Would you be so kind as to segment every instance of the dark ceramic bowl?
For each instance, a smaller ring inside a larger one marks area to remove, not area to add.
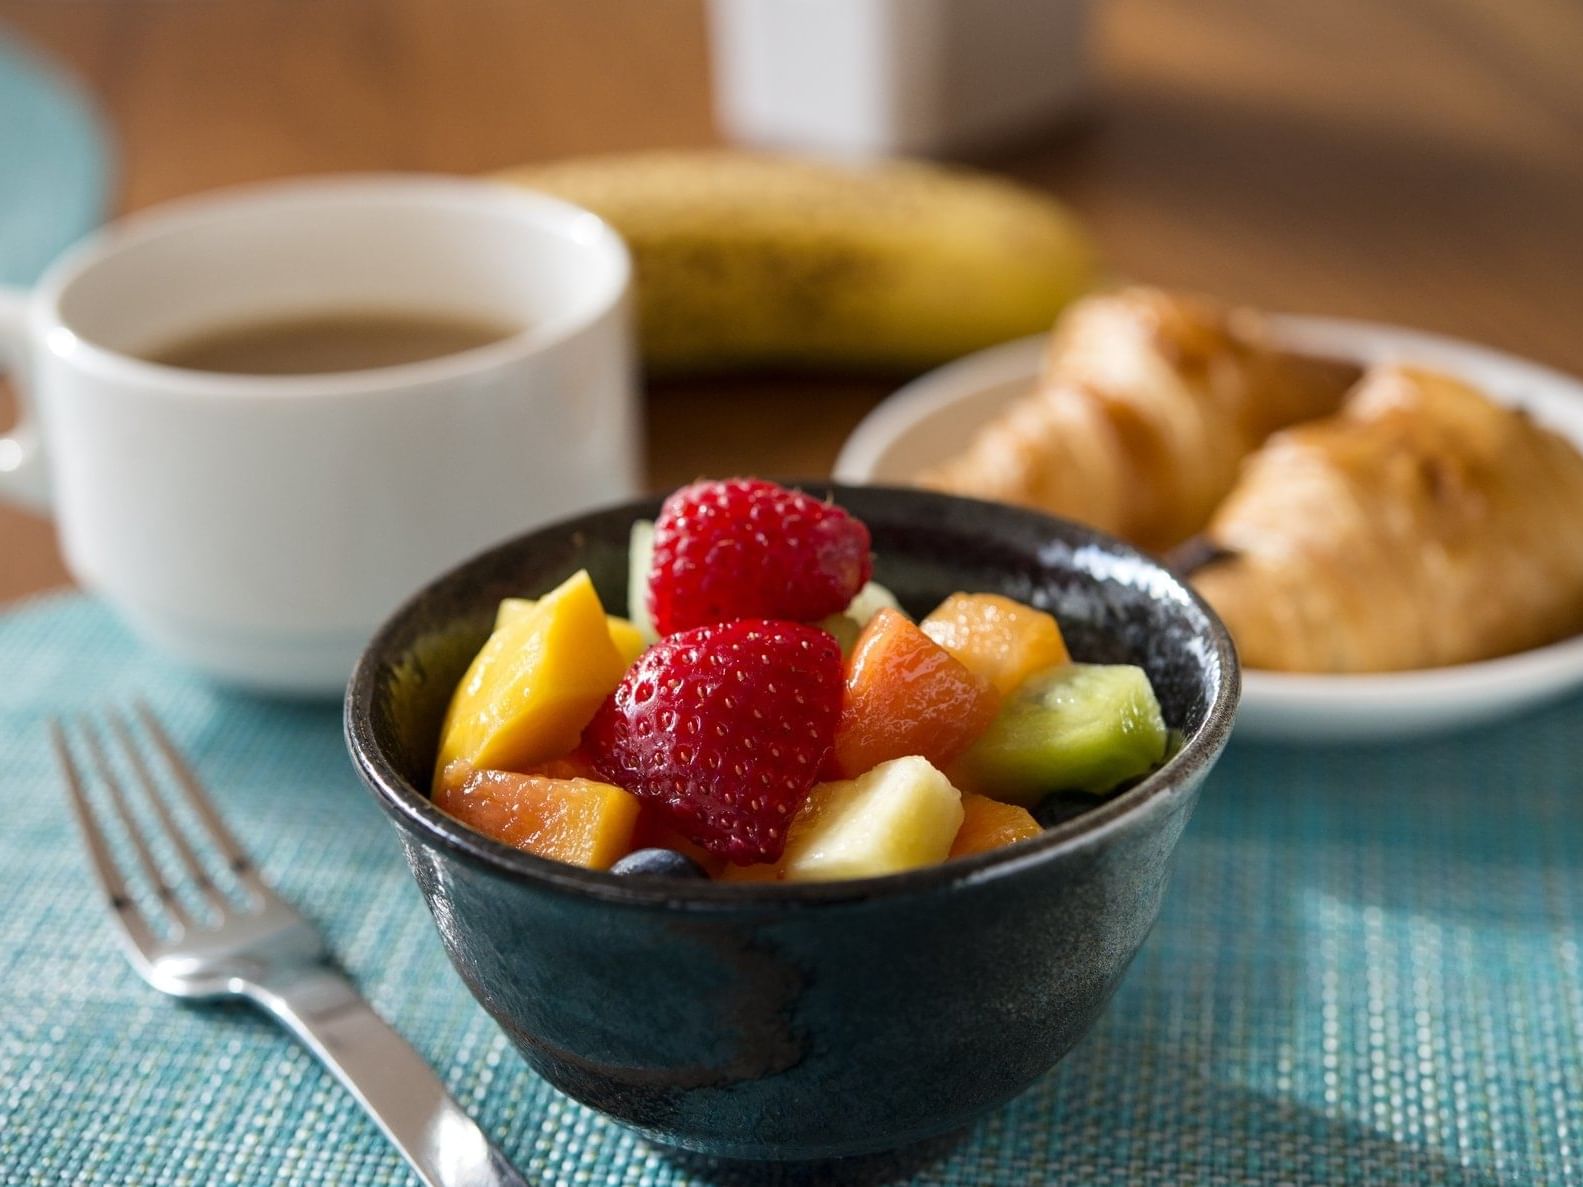
[[[1134,549],[1095,532],[1030,512],[920,491],[804,485],[862,517],[873,533],[877,577],[916,615],[956,590],[999,592],[1055,612],[1077,659],[1142,663],[1183,745],[1147,780],[1026,842],[995,852],[885,878],[824,884],[736,885],[625,878],[540,859],[482,837],[433,808],[426,794],[444,707],[504,596],[541,594],[585,566],[613,613],[624,608],[629,525],[658,511],[654,500],[586,515],[509,541],[463,564],[407,601],[372,639],[352,678],[346,710],[347,737],[358,771],[391,817],[451,959],[469,988],[540,1074],[569,1095],[663,1142],[728,1158],[827,1158],[890,1149],[958,1128],[1019,1093],[1071,1049],[1103,1008],[1157,916],[1178,837],[1230,730],[1239,688],[1234,652],[1221,623],[1180,581]]]

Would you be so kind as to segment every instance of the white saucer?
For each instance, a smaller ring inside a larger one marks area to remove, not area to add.
[[[1495,660],[1435,670],[1367,676],[1325,676],[1246,671],[1237,728],[1239,736],[1308,741],[1337,741],[1399,738],[1493,720],[1583,686],[1583,635],[1555,644]],[[946,365],[905,386],[868,416],[847,440],[835,465],[834,478],[843,483],[907,484],[914,473],[960,449],[975,429],[1033,382],[1046,343],[1043,335],[997,346]],[[1583,449],[1583,381],[1502,353],[1449,338],[1374,323],[1296,316],[1272,318],[1282,339],[1294,348],[1370,363],[1389,361],[1417,362],[1462,376],[1502,402],[1520,405]]]

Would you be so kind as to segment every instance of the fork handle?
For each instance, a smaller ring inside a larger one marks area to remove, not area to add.
[[[266,983],[249,983],[246,996],[274,1016],[330,1069],[378,1125],[428,1187],[528,1187],[525,1181],[449,1094],[427,1062],[373,1010],[344,975],[325,965],[271,972]]]

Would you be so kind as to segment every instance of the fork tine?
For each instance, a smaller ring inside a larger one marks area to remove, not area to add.
[[[210,834],[210,839],[223,856],[233,875],[262,901],[270,901],[276,897],[256,871],[251,860],[223,822],[196,776],[145,701],[138,697],[134,702],[134,711],[182,789],[192,810]]]
[[[107,789],[110,801],[130,839],[143,874],[157,896],[182,930],[190,929],[193,921],[162,873],[140,826],[132,813],[120,780],[112,768],[93,723],[85,716],[79,718],[78,727],[87,747],[95,770]]]
[[[177,822],[143,755],[143,748],[137,743],[122,714],[115,711],[107,711],[106,717],[135,776],[152,806],[189,877],[217,913],[223,917],[232,904],[214,883],[188,842],[185,831]]]
[[[71,807],[90,859],[90,866],[117,920],[128,938],[141,951],[147,954],[158,942],[147,921],[132,899],[120,870],[96,821],[85,792],[82,778],[61,723],[58,719],[50,721],[50,731],[55,754],[68,790]]]

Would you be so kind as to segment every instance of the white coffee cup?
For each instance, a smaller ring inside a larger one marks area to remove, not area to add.
[[[264,184],[183,201],[122,220],[66,254],[30,294],[0,291],[0,353],[19,381],[25,414],[0,444],[0,496],[51,507],[73,575],[111,604],[143,639],[219,680],[267,692],[337,694],[369,632],[398,601],[440,570],[503,537],[596,503],[629,497],[638,487],[639,443],[629,301],[630,260],[622,240],[594,214],[552,198],[489,182],[408,176],[355,176]],[[153,364],[137,354],[211,328],[329,310],[431,312],[523,328],[498,342],[437,359],[364,371],[271,377],[211,373]]]

